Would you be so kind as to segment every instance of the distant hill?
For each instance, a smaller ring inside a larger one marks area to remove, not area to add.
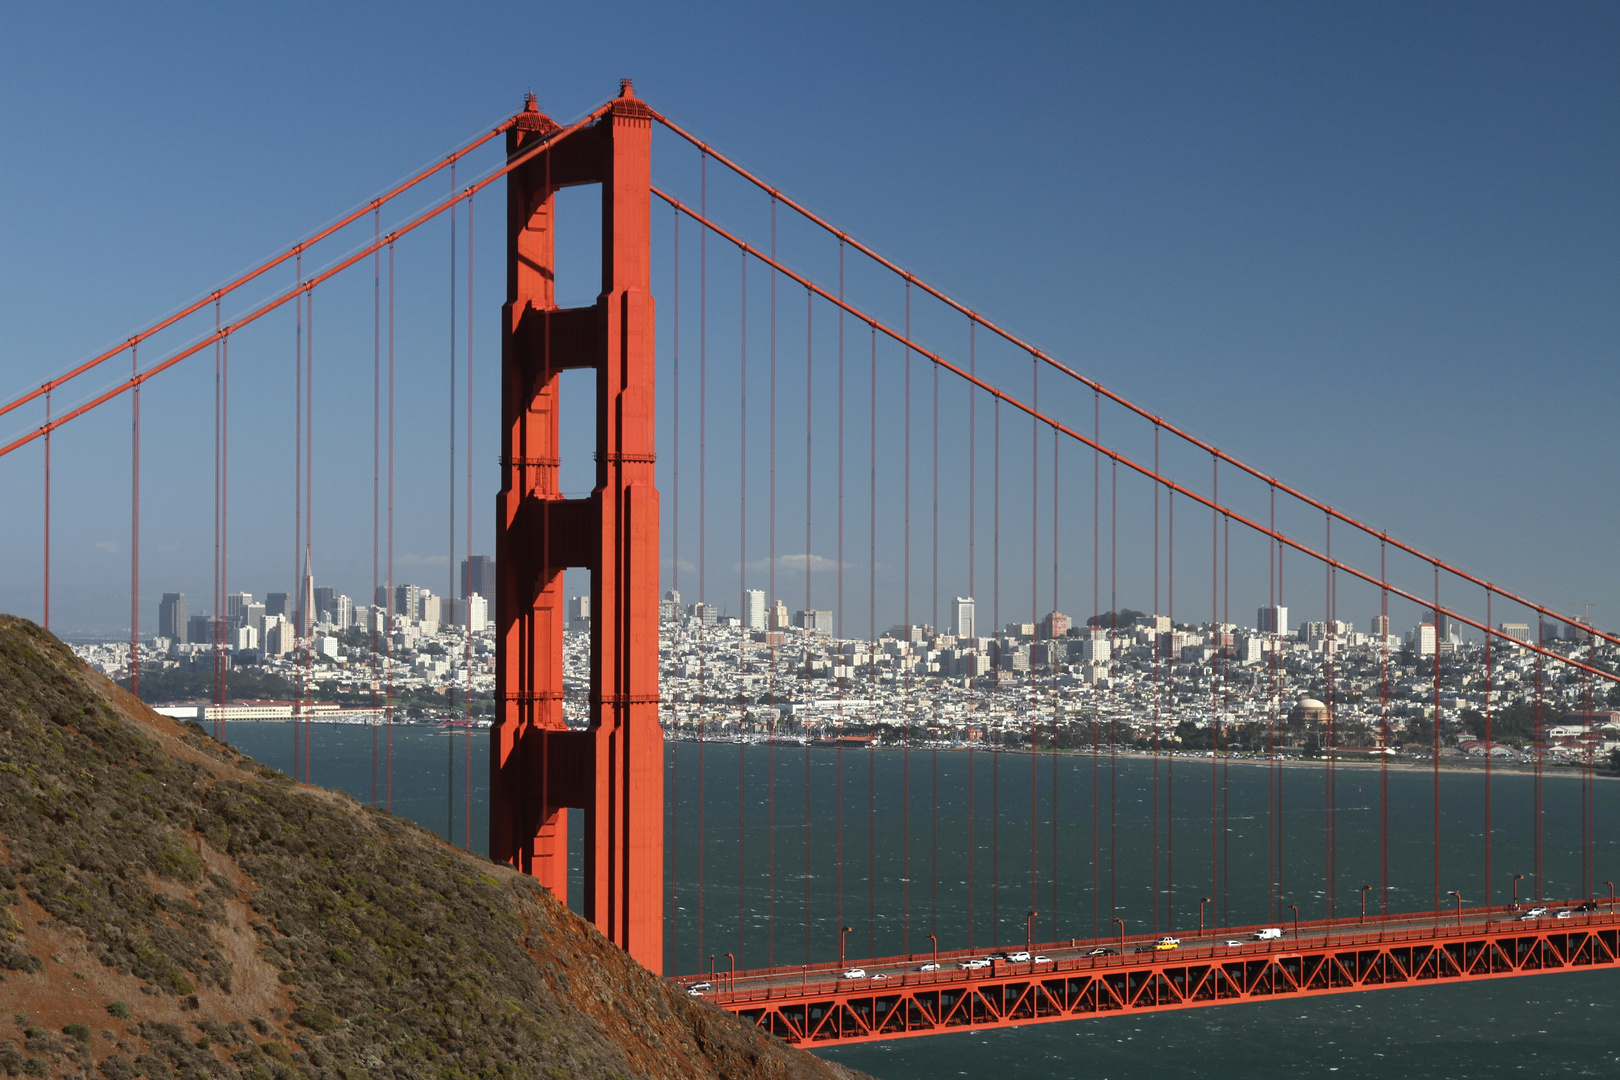
[[[446,845],[438,836],[341,794],[300,784],[154,712],[82,664],[55,638],[26,620],[0,615],[0,1067],[8,1076],[373,1080],[417,1078],[846,1078],[856,1074],[783,1044],[653,976],[527,877]]]

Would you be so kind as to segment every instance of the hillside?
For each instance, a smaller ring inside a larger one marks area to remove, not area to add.
[[[215,742],[197,725],[178,726],[82,665],[56,639],[26,620],[0,615],[0,1068],[9,1076],[381,1080],[385,1078],[848,1077],[854,1074],[760,1034],[645,971],[526,877],[448,846],[431,833],[342,795],[296,783]]]

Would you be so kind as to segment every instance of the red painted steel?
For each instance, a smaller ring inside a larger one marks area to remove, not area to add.
[[[1132,954],[1127,940],[1120,956],[1059,958],[1054,964],[999,964],[982,970],[959,970],[955,964],[973,953],[938,954],[945,971],[917,971],[933,954],[851,962],[869,970],[903,964],[909,973],[881,981],[840,979],[840,969],[829,964],[736,973],[712,999],[716,1005],[796,1045],[828,1045],[1217,1005],[1554,972],[1620,967],[1620,918],[1611,912],[1527,924],[1500,908],[1462,911],[1460,928],[1449,913],[1300,923],[1298,937],[1264,943],[1247,940],[1255,927],[1222,931],[1245,944],[1228,948],[1220,937],[1194,947]],[[1112,939],[1035,947],[1047,953],[1119,945]]]
[[[503,485],[498,500],[497,542],[498,712],[491,743],[491,857],[529,872],[560,897],[567,894],[567,807],[585,810],[584,915],[646,967],[660,971],[663,961],[663,739],[658,719],[657,618],[659,507],[654,482],[654,308],[650,288],[650,114],[626,83],[597,123],[555,139],[510,175],[508,186],[508,302],[503,313],[502,367]],[[603,291],[590,308],[559,310],[554,293],[553,196],[561,186],[602,184]],[[566,499],[558,487],[559,373],[566,368],[593,368],[597,374],[596,489],[585,499]],[[563,574],[567,567],[588,568],[592,575],[591,722],[586,731],[566,731],[562,710]],[[511,156],[559,130],[531,101],[507,134]]]

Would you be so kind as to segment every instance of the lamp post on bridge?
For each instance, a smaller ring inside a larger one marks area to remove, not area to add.
[[[1515,874],[1513,877],[1513,910],[1516,912],[1518,908],[1518,883],[1526,876],[1522,874]]]
[[[845,966],[845,946],[847,933],[852,931],[852,926],[842,926],[839,931],[839,966],[841,973]]]
[[[938,949],[937,936],[931,933],[925,936],[932,942],[932,965],[931,970],[933,978],[937,980],[939,968],[938,961]]]
[[[728,974],[728,990],[735,991],[735,981],[736,959],[732,952],[722,954],[730,960],[730,970]]]
[[[1455,897],[1457,902],[1457,926],[1460,934],[1462,927],[1462,898],[1460,892],[1453,890],[1448,892],[1448,895]]]
[[[1602,883],[1609,888],[1610,892],[1609,902],[1611,916],[1615,906],[1615,884],[1611,881],[1606,881]]]
[[[1026,917],[1026,954],[1030,955],[1030,969],[1033,973],[1034,965],[1032,949],[1032,926],[1033,920],[1039,913],[1034,910],[1030,910]]]
[[[1119,926],[1119,955],[1123,961],[1125,936],[1124,927],[1124,920],[1117,917],[1112,920]]]
[[[1366,917],[1366,909],[1367,893],[1374,886],[1368,885],[1361,886],[1361,924],[1364,925]]]
[[[1204,936],[1204,927],[1205,923],[1204,916],[1204,905],[1212,902],[1211,898],[1201,897],[1199,901],[1199,937]],[[1211,943],[1211,949],[1212,955],[1214,950],[1213,943]]]
[[[1300,941],[1299,919],[1298,904],[1290,904],[1286,906],[1293,911],[1293,918],[1296,937],[1296,942]]]

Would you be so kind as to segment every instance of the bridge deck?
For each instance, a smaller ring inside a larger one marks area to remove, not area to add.
[[[1606,900],[1601,911],[1527,920],[1504,908],[1328,921],[1289,923],[1282,939],[1252,940],[1256,927],[1231,928],[1183,939],[1176,950],[1153,951],[1154,937],[1044,943],[1031,949],[1048,963],[998,961],[987,968],[963,969],[958,964],[986,953],[959,951],[850,962],[866,970],[866,979],[844,979],[838,966],[825,964],[716,974],[706,998],[791,1043],[821,1045],[1360,990],[1620,966],[1620,921]],[[1114,955],[1085,956],[1095,949],[1118,950]],[[938,970],[919,970],[937,961]]]

